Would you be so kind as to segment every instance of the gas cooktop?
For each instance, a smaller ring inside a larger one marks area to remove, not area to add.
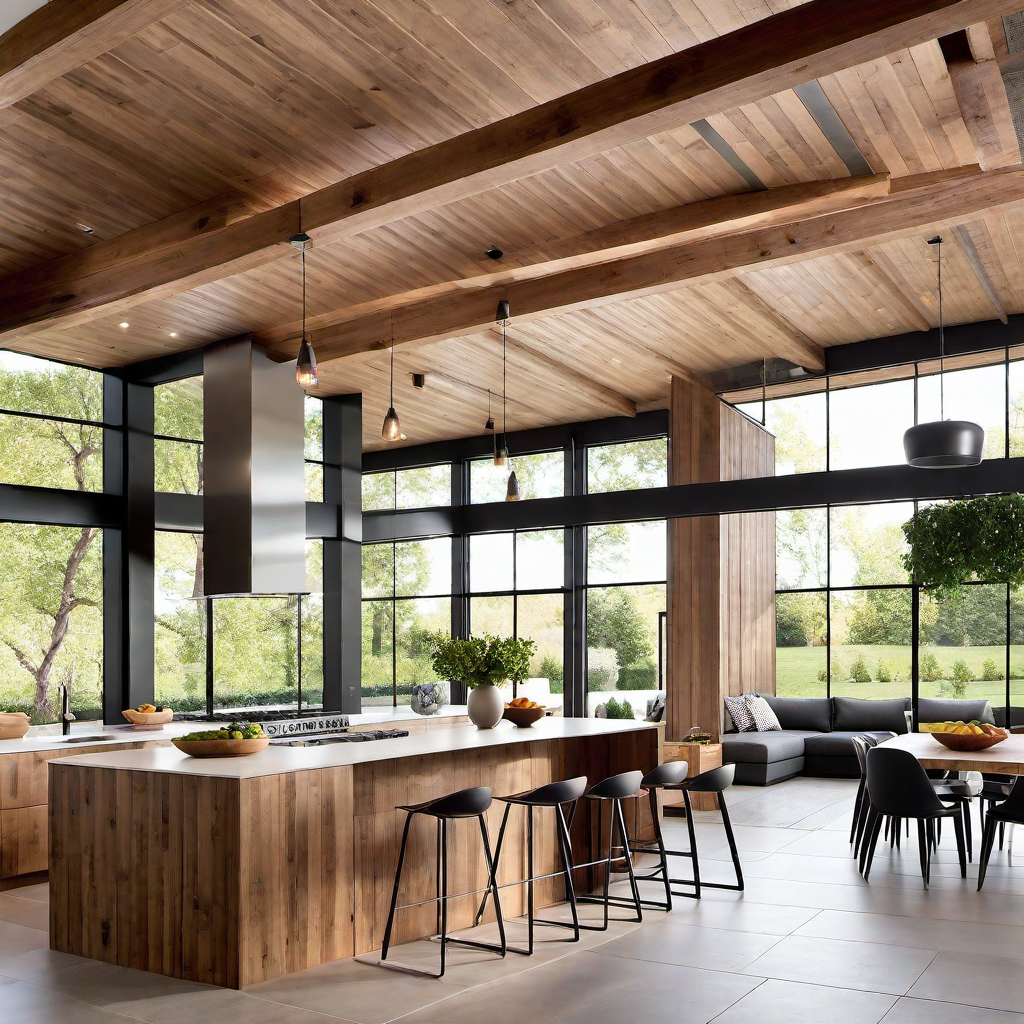
[[[235,711],[216,711],[211,716],[203,712],[188,712],[175,714],[175,721],[224,722],[240,721],[260,723],[268,736],[275,737],[312,735],[336,733],[347,728],[351,721],[347,714],[325,712],[321,709],[279,709],[249,710],[239,709]]]

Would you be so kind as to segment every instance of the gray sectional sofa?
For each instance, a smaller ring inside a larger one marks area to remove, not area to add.
[[[756,785],[769,785],[799,775],[827,778],[856,778],[859,772],[851,737],[866,734],[882,739],[907,731],[906,714],[911,708],[911,698],[876,700],[847,697],[819,698],[782,698],[764,694],[779,720],[782,730],[761,732],[726,732],[722,738],[724,762],[736,764],[735,782]],[[955,720],[995,722],[988,700],[951,700],[920,698],[918,702],[918,720],[924,722]]]

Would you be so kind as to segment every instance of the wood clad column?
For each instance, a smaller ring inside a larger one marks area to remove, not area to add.
[[[719,737],[722,720],[722,695],[747,690],[774,691],[774,513],[670,519],[668,528],[667,607],[667,740],[678,741],[695,725]],[[772,475],[774,465],[774,437],[726,405],[699,380],[677,376],[671,381],[669,483],[675,485]]]

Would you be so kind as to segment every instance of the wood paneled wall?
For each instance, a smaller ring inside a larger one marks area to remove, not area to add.
[[[679,741],[694,725],[718,735],[722,724],[722,695],[755,690],[773,693],[775,674],[775,535],[774,512],[670,519],[668,532],[667,739]],[[673,377],[670,407],[669,483],[673,485],[759,477],[774,474],[774,436],[720,401],[717,396],[696,379]]]

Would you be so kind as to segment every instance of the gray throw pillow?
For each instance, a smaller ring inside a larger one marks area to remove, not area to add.
[[[781,727],[778,717],[764,698],[753,694],[747,694],[745,698],[746,704],[754,722],[756,731],[762,732],[773,731],[780,731]]]

